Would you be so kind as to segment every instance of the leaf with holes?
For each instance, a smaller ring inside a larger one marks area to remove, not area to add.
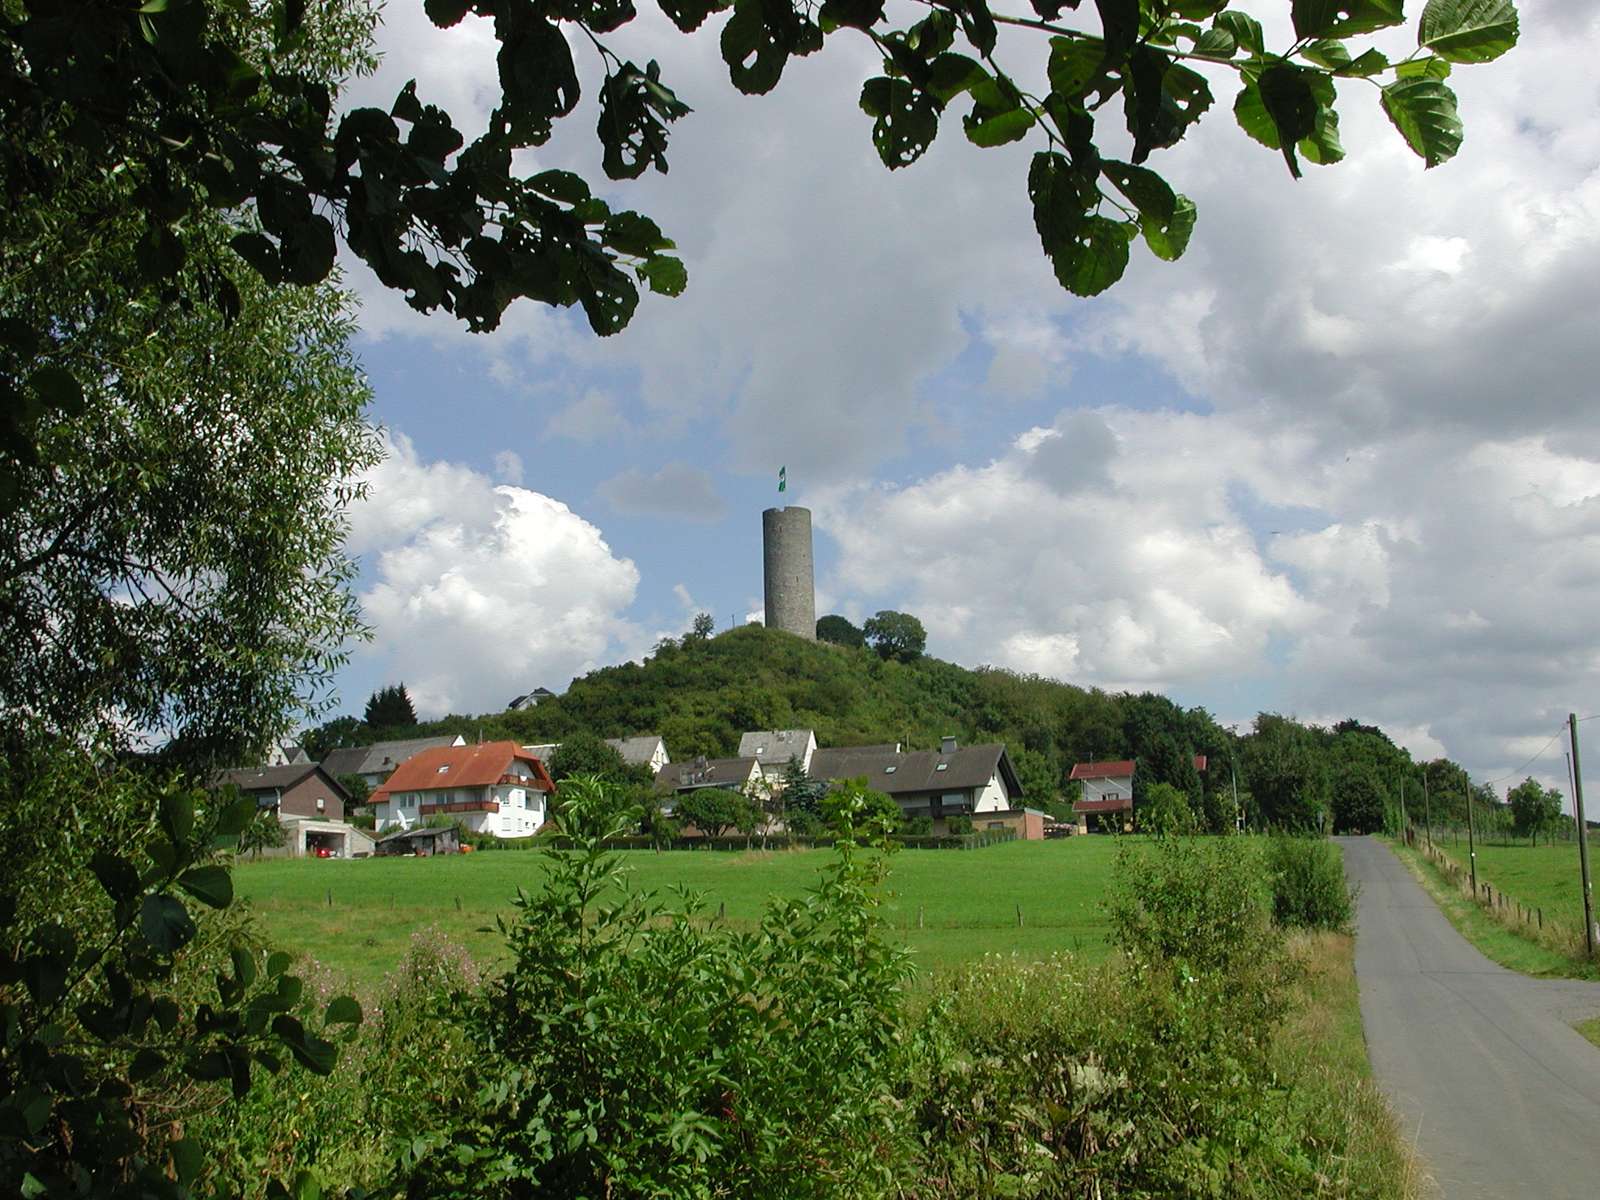
[[[1403,0],[1292,0],[1291,13],[1295,32],[1299,38],[1330,38],[1370,32],[1404,23]]]
[[[872,139],[882,161],[892,170],[915,162],[926,150],[938,132],[938,113],[931,99],[906,80],[875,76],[864,83],[859,102],[862,110],[874,119]]]

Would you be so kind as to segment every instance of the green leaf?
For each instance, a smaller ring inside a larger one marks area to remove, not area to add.
[[[589,186],[583,178],[569,171],[554,169],[541,172],[529,178],[526,182],[531,189],[551,199],[567,204],[576,204],[589,199],[591,194]]]
[[[230,948],[230,957],[235,977],[242,986],[249,987],[257,978],[257,968],[254,954],[245,946],[236,944]]]
[[[158,893],[146,896],[141,909],[140,928],[147,943],[160,954],[171,954],[189,942],[196,934],[196,928],[183,903],[170,896]]]
[[[183,1138],[172,1143],[169,1148],[175,1175],[179,1183],[188,1188],[199,1176],[205,1161],[205,1155],[199,1143],[191,1138]]]
[[[1426,78],[1440,80],[1448,78],[1452,71],[1450,61],[1436,56],[1427,56],[1422,58],[1409,60],[1396,64],[1395,71],[1398,79],[1419,79]]]
[[[1314,133],[1318,104],[1311,83],[1311,73],[1302,68],[1280,64],[1269,67],[1256,82],[1262,104],[1275,126],[1281,149],[1292,175],[1299,179],[1300,172],[1294,149],[1295,143]]]
[[[281,1014],[272,1021],[272,1029],[279,1039],[303,1066],[317,1074],[325,1076],[331,1073],[337,1062],[337,1048],[330,1042],[306,1032],[297,1018]]]
[[[606,221],[602,231],[602,239],[606,245],[622,254],[635,257],[644,257],[658,250],[673,248],[673,243],[663,235],[661,230],[653,220],[638,213],[629,211],[613,215]]]
[[[721,12],[730,6],[731,0],[658,0],[659,6],[664,14],[684,33],[694,32],[712,12]]]
[[[1213,22],[1214,27],[1226,30],[1235,38],[1237,44],[1258,56],[1264,53],[1264,34],[1259,22],[1246,14],[1235,10],[1229,10],[1218,15]]]
[[[1050,41],[1050,52],[1047,69],[1051,90],[1066,99],[1076,99],[1089,91],[1093,82],[1105,75],[1105,45],[1100,39],[1053,37]]]
[[[230,241],[230,245],[267,283],[274,284],[282,282],[282,268],[276,245],[262,233],[255,231],[246,231],[235,235]]]
[[[1389,59],[1377,49],[1369,49],[1357,57],[1347,66],[1336,70],[1335,74],[1346,77],[1368,77],[1381,73],[1389,68]]]
[[[212,908],[221,909],[228,907],[233,900],[233,887],[229,871],[221,866],[212,865],[193,868],[183,873],[176,882],[184,891]]]
[[[1142,16],[1140,0],[1094,0],[1101,18],[1102,30],[1105,42],[1103,60],[1106,67],[1113,68],[1121,64],[1128,56],[1138,42]]]
[[[473,0],[424,0],[424,9],[430,20],[439,28],[449,28],[459,23],[472,6]]]
[[[1031,111],[1020,106],[1014,108],[999,110],[988,109],[981,103],[969,114],[963,118],[963,125],[968,140],[977,146],[990,148],[1018,140],[1025,136],[1034,123],[1035,118]]]
[[[1404,21],[1403,0],[1292,0],[1291,11],[1295,32],[1299,38],[1330,38],[1370,32],[1400,24]]]
[[[988,81],[990,77],[985,69],[976,61],[960,53],[942,52],[933,60],[926,87],[929,94],[942,103],[946,103],[960,94]]]
[[[1318,107],[1313,132],[1296,144],[1300,152],[1308,161],[1318,165],[1329,165],[1342,160],[1345,155],[1339,136],[1337,113],[1332,108]]]
[[[1238,50],[1240,44],[1234,34],[1225,28],[1214,26],[1202,33],[1194,42],[1193,53],[1201,57],[1219,60],[1230,60]]]
[[[67,416],[77,416],[83,411],[85,402],[82,388],[75,376],[65,368],[54,364],[48,364],[37,369],[29,377],[29,385],[48,406]]]
[[[151,1077],[166,1067],[167,1060],[165,1055],[153,1049],[143,1048],[135,1055],[128,1069],[129,1082],[138,1083]]]
[[[100,850],[91,858],[90,869],[110,897],[115,901],[129,900],[138,894],[141,885],[138,871],[128,859]]]
[[[861,109],[875,119],[871,137],[882,161],[890,170],[908,165],[921,157],[938,132],[938,113],[931,99],[913,86],[908,80],[877,76],[864,82],[859,102]]]
[[[252,796],[241,796],[222,809],[216,821],[215,832],[219,835],[227,836],[241,833],[260,810],[258,802]]]
[[[1446,161],[1455,155],[1462,141],[1463,129],[1458,114],[1455,94],[1444,84],[1435,79],[1398,80],[1382,89],[1382,104],[1385,112],[1413,150],[1424,159],[1426,166],[1430,168]]]
[[[1445,59],[1461,63],[1490,62],[1516,45],[1519,35],[1518,13],[1512,0],[1429,0],[1419,21],[1418,44]]]
[[[1101,165],[1102,172],[1125,198],[1137,208],[1142,219],[1152,220],[1159,226],[1165,226],[1173,217],[1176,206],[1176,196],[1164,179],[1154,171],[1114,160],[1104,160]]]
[[[1129,257],[1129,246],[1134,230],[1129,225],[1096,215],[1087,220],[1073,246],[1072,252],[1056,256],[1053,263],[1058,281],[1074,295],[1090,297],[1100,294],[1119,280],[1125,272]]]
[[[283,951],[275,951],[268,955],[266,969],[268,978],[274,978],[282,975],[288,968],[292,960],[290,955]]]
[[[346,995],[337,997],[329,1003],[325,1012],[324,1025],[341,1024],[359,1025],[363,1018],[362,1007],[353,997]]]
[[[282,237],[282,260],[284,281],[301,286],[311,286],[324,280],[332,270],[337,249],[335,233],[331,221],[319,214],[314,214],[307,220],[290,227]]]
[[[1332,70],[1336,70],[1348,66],[1352,61],[1349,51],[1343,43],[1335,40],[1319,40],[1311,43],[1301,50],[1301,56],[1316,64]]]
[[[178,791],[168,791],[161,796],[159,816],[161,825],[175,848],[181,848],[187,841],[193,829],[194,817],[194,805],[192,797]]]
[[[685,290],[688,280],[686,265],[679,259],[671,256],[654,255],[639,267],[639,274],[653,293],[669,296],[678,296]]]

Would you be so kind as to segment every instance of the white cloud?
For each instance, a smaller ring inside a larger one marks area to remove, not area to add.
[[[513,450],[501,450],[494,455],[493,461],[496,478],[505,483],[512,484],[522,484],[524,477],[524,465],[520,456]]]
[[[521,487],[494,484],[489,478],[458,465],[422,462],[408,439],[394,436],[388,458],[369,474],[370,495],[352,514],[371,580],[360,596],[365,614],[377,634],[370,654],[383,660],[387,676],[405,680],[420,714],[499,709],[513,696],[540,684],[559,691],[573,675],[630,655],[641,635],[623,615],[634,600],[640,576],[632,561],[614,555],[598,528],[555,499]]]

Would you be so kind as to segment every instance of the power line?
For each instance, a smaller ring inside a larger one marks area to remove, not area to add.
[[[1482,786],[1487,786],[1502,782],[1516,777],[1527,767],[1539,759],[1562,734],[1566,727],[1560,725],[1543,746],[1531,756],[1520,766],[1506,775],[1485,781]]]

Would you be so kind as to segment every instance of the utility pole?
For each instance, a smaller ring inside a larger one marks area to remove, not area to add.
[[[1230,758],[1230,775],[1236,819],[1236,832],[1243,832],[1243,815],[1239,805],[1236,777],[1236,770]]]
[[[1407,835],[1409,826],[1407,816],[1404,793],[1404,776],[1402,773],[1399,783],[1399,794],[1401,814],[1402,834],[1402,844],[1409,844],[1410,840]]]
[[[1430,853],[1432,848],[1431,839],[1431,804],[1429,798],[1428,779],[1425,767],[1423,773],[1423,783],[1425,806],[1425,820],[1427,828],[1426,840]]]
[[[1584,813],[1581,784],[1581,767],[1576,725],[1577,719],[1574,713],[1569,713],[1569,729],[1575,813],[1579,846],[1586,949],[1587,955],[1592,959],[1595,953],[1595,928],[1588,848],[1587,828]]]
[[[1475,902],[1478,897],[1478,890],[1476,874],[1475,843],[1475,836],[1470,778],[1463,768],[1462,777],[1464,782],[1469,836],[1469,865],[1472,894]]]

